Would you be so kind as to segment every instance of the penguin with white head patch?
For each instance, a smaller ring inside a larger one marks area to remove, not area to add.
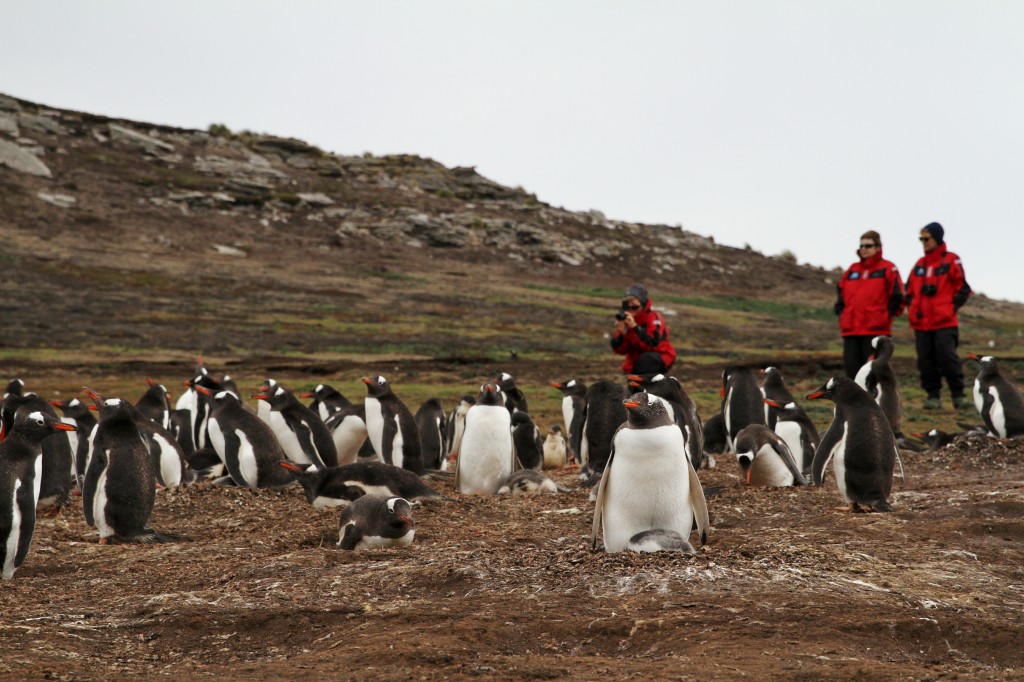
[[[5,389],[2,400],[0,400],[0,442],[4,439],[5,435],[10,431],[13,425],[13,420],[16,408],[12,407],[8,407],[7,402],[10,397],[20,397],[24,396],[24,391],[25,383],[21,378],[17,378],[10,381]]]
[[[899,456],[892,429],[882,410],[866,391],[846,377],[835,377],[828,380],[824,386],[806,396],[808,400],[826,398],[835,402],[836,406],[833,421],[819,443],[812,465],[813,483],[818,486],[822,484],[825,466],[832,461],[838,489],[851,512],[861,511],[862,507],[882,511],[892,511],[888,499],[891,492],[895,463]]]
[[[807,484],[800,468],[794,459],[786,442],[767,426],[758,424],[750,424],[739,432],[736,443],[737,457],[746,485],[759,486],[782,487]]]
[[[59,437],[46,439],[42,442],[43,464],[38,500],[40,512],[58,514],[70,502],[71,490],[75,481],[73,470],[74,457],[68,432],[62,430]],[[8,394],[3,403],[4,407],[11,411],[12,418],[18,411],[39,412],[57,418],[57,413],[49,403],[34,392],[26,392],[21,395]]]
[[[465,427],[465,417],[469,410],[475,403],[476,397],[469,394],[462,396],[458,405],[449,413],[445,431],[446,447],[446,457],[450,462],[457,461],[461,448],[462,438]]]
[[[1024,435],[1024,400],[1014,385],[1000,374],[996,360],[993,356],[979,356],[969,352],[969,357],[980,364],[979,373],[974,384],[974,397],[975,405],[990,433],[1000,438],[1012,438]]]
[[[318,384],[313,390],[303,393],[301,397],[305,399],[313,398],[309,408],[326,422],[334,413],[352,404],[342,393],[332,386],[327,384]]]
[[[304,468],[289,462],[281,462],[280,466],[292,472],[303,488],[307,499],[315,509],[320,510],[346,505],[367,494],[389,497],[396,496],[415,501],[439,497],[438,493],[427,486],[417,474],[378,461],[368,461],[321,469],[313,465]]]
[[[42,473],[42,444],[46,438],[54,434],[73,431],[74,427],[61,421],[55,416],[41,412],[21,409],[12,417],[10,429],[0,446],[0,579],[11,579],[26,557],[34,531],[36,519],[36,507],[39,499]]]
[[[292,393],[278,383],[270,391],[253,394],[254,398],[269,405],[272,414],[280,414],[281,420],[271,419],[269,423],[288,459],[299,464],[315,464],[319,466],[336,466],[338,462],[337,450],[330,432],[322,420]]]
[[[723,370],[721,395],[722,401],[721,408],[727,440],[728,452],[735,454],[736,450],[735,442],[739,432],[750,424],[765,424],[765,410],[761,389],[752,370],[744,366],[734,365]]]
[[[803,409],[793,401],[784,404],[766,397],[764,401],[775,424],[773,430],[788,446],[791,454],[798,467],[805,477],[809,476],[811,466],[820,438],[816,427]]]
[[[73,456],[73,471],[72,475],[80,488],[85,469],[89,448],[89,439],[98,421],[87,404],[76,398],[68,400],[51,400],[50,404],[62,411],[64,422],[75,426],[75,431],[67,433]]]
[[[368,432],[365,420],[365,406],[361,403],[348,405],[336,411],[326,420],[325,425],[330,432],[336,448],[339,466],[355,463],[359,458],[376,458],[376,454],[368,438]]]
[[[687,452],[695,469],[700,469],[704,457],[703,440],[703,424],[696,404],[684,389],[678,379],[660,373],[652,375],[631,375],[627,377],[632,388],[658,396],[668,401],[673,409],[674,421],[684,433],[687,445]]]
[[[157,383],[152,378],[147,378],[148,389],[135,403],[136,409],[147,418],[157,423],[165,429],[170,429],[170,417],[171,409],[170,394],[165,386]]]
[[[501,388],[506,406],[512,414],[519,412],[528,412],[527,401],[524,394],[516,384],[513,376],[504,372],[500,372],[497,376],[495,383]]]
[[[564,437],[569,439],[567,445],[567,456],[574,461],[579,461],[579,453],[580,443],[572,441],[572,434],[582,434],[582,428],[581,423],[586,401],[587,385],[581,381],[573,378],[560,382],[553,381],[549,384],[560,391],[563,397],[561,403],[564,427]]]
[[[340,523],[339,541],[336,546],[340,549],[352,550],[407,546],[412,543],[415,533],[415,523],[412,516],[411,504],[403,498],[366,495],[356,500],[342,511]]]
[[[460,455],[456,461],[455,485],[458,491],[464,494],[491,496],[516,468],[517,461],[512,437],[510,412],[506,409],[501,390],[496,384],[489,383],[482,386],[473,407],[468,410]]]
[[[639,533],[656,530],[678,534],[683,539],[688,538],[695,522],[702,545],[706,542],[710,523],[703,489],[690,460],[686,455],[683,434],[673,422],[665,402],[661,399],[643,392],[634,394],[623,402],[628,414],[626,422],[614,434],[611,453],[600,482],[592,529],[592,547],[598,547],[598,535],[602,532],[606,552],[618,552],[628,548]]]
[[[761,385],[762,398],[785,405],[796,401],[786,386],[781,370],[774,366],[769,366],[759,371],[764,378]],[[775,424],[778,414],[771,411],[765,402],[765,422],[769,429],[775,430]]]
[[[285,453],[269,425],[244,407],[234,395],[226,390],[209,396],[211,400],[211,411],[209,419],[209,433],[211,443],[235,484],[253,489],[260,488],[284,488],[293,482],[292,477],[279,466],[285,459]],[[198,385],[197,390],[206,394],[208,389]]]
[[[877,336],[872,339],[872,346],[875,350],[868,362],[863,365],[855,377],[855,382],[869,394],[881,408],[890,424],[898,444],[905,443],[901,429],[902,423],[902,405],[899,384],[891,364],[894,348],[892,338],[885,336]]]
[[[364,401],[366,425],[369,439],[379,457],[385,462],[421,475],[424,471],[418,430],[414,416],[394,392],[386,378],[379,374],[361,379],[367,387],[367,395]]]

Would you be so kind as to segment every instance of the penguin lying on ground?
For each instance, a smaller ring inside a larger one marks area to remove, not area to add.
[[[1000,374],[995,358],[991,356],[980,357],[972,352],[968,356],[980,364],[979,373],[974,384],[974,402],[986,426],[991,433],[1001,438],[1013,438],[1024,435],[1024,399],[1014,385]]]
[[[737,458],[747,485],[780,487],[784,486],[805,485],[806,481],[787,444],[780,436],[766,426],[759,424],[751,424],[740,431],[736,440]]]
[[[42,472],[42,442],[48,437],[57,433],[74,431],[74,426],[61,422],[58,418],[42,412],[23,409],[15,413],[11,421],[12,425],[0,447],[0,579],[11,579],[26,557],[34,531]]]
[[[439,497],[438,493],[430,488],[415,473],[380,462],[356,462],[338,467],[321,468],[314,466],[302,467],[289,462],[281,462],[280,466],[292,472],[304,489],[307,499],[315,509],[320,510],[338,506],[345,506],[367,494],[402,497],[414,501]]]
[[[559,485],[541,472],[531,469],[522,469],[511,474],[497,490],[497,494],[510,494],[514,496],[531,495],[537,495],[543,492],[550,493],[569,492],[568,488]]]
[[[686,554],[695,554],[696,550],[690,543],[677,532],[659,528],[638,533],[630,538],[627,549],[637,552],[680,552]]]
[[[356,500],[341,512],[338,548],[347,550],[380,548],[411,545],[415,534],[415,523],[412,517],[410,502],[402,498],[367,495]]]

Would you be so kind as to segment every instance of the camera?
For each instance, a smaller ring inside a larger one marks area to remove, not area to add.
[[[937,292],[937,285],[933,284],[925,284],[921,286],[920,292],[924,296],[935,296]]]
[[[626,319],[627,315],[624,311],[620,311],[615,314],[615,319],[618,321],[623,321]]]

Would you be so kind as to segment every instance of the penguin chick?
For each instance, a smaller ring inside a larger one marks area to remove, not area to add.
[[[543,444],[543,469],[556,469],[565,466],[567,460],[565,439],[562,433],[560,426],[556,424],[551,426]]]
[[[369,549],[410,545],[414,539],[415,529],[411,504],[403,498],[366,495],[356,500],[342,511],[340,522],[339,541],[336,546],[340,549]]]
[[[689,555],[696,554],[695,548],[676,531],[658,528],[637,533],[630,538],[627,549],[637,552],[658,552],[663,551],[683,553]]]
[[[544,492],[554,494],[561,492],[569,492],[569,489],[559,485],[542,473],[531,469],[524,469],[512,473],[497,490],[497,494],[510,494],[514,496],[531,495],[538,495]]]

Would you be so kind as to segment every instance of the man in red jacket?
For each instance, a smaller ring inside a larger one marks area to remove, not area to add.
[[[835,313],[840,316],[839,324],[844,344],[843,348],[844,368],[847,376],[852,379],[875,351],[870,341],[877,336],[891,336],[892,319],[902,313],[904,306],[904,287],[896,266],[882,257],[882,245],[879,233],[873,230],[864,233],[860,238],[858,252],[859,260],[846,270],[837,285],[837,299],[834,306]]]
[[[966,281],[960,258],[948,250],[944,242],[944,229],[938,222],[932,222],[919,232],[925,256],[918,260],[910,274],[906,284],[909,324],[914,331],[921,385],[928,395],[924,405],[925,409],[941,409],[940,393],[942,376],[946,379],[956,409],[968,409],[974,406],[964,395],[964,374],[956,349],[958,345],[958,323],[957,312],[966,302],[973,292]]]
[[[666,373],[674,363],[676,352],[669,341],[669,331],[660,313],[654,311],[646,288],[639,284],[634,284],[627,290],[615,323],[615,332],[611,339],[611,347],[616,353],[627,356],[621,368],[625,373],[646,374]]]

